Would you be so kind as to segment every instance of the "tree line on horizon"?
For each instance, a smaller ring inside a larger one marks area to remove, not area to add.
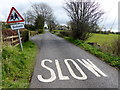
[[[99,26],[98,23],[100,22],[101,18],[104,13],[101,9],[100,11],[100,4],[97,2],[84,2],[84,0],[69,0],[65,1],[64,9],[67,13],[70,18],[70,20],[67,24],[70,26],[71,34],[73,38],[78,39],[85,40],[90,37],[90,33],[96,33],[109,34],[109,33],[116,34],[120,34],[117,32],[118,33],[103,31],[98,31]],[[29,10],[23,14],[25,19],[25,27],[30,30],[36,30],[43,29],[45,24],[46,23],[50,31],[55,30],[55,27],[59,25],[55,18],[54,13],[51,7],[48,5],[44,3],[40,3],[36,4],[33,4]],[[10,28],[9,25],[4,25],[3,23],[3,26],[7,26],[5,27]]]

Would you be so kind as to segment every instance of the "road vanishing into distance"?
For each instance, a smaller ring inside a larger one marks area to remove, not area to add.
[[[118,70],[115,69],[93,55],[74,45],[65,40],[64,39],[50,33],[51,32],[46,31],[46,33],[41,35],[36,35],[32,37],[31,38],[32,41],[35,42],[38,47],[39,51],[36,60],[37,60],[35,65],[33,75],[31,81],[30,88],[118,88]]]

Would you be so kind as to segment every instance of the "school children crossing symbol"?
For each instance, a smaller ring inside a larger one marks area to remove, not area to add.
[[[7,22],[8,23],[13,23],[20,22],[24,22],[24,19],[22,17],[14,7],[13,6],[8,17]]]
[[[7,19],[7,23],[14,23],[16,24],[11,24],[11,29],[13,30],[17,30],[18,31],[18,35],[21,49],[23,51],[22,41],[21,40],[20,33],[19,29],[20,29],[24,28],[24,24],[16,23],[19,22],[24,22],[24,19],[22,17],[14,7],[12,7],[12,8],[9,15]]]

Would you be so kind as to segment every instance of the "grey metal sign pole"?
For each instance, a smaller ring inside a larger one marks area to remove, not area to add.
[[[22,51],[23,51],[22,40],[21,42],[20,32],[18,28],[17,32],[18,30],[18,34],[20,45]]]

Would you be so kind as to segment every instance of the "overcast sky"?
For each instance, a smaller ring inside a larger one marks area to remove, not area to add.
[[[32,4],[37,3],[45,3],[51,7],[53,9],[54,13],[55,16],[57,21],[61,24],[66,24],[66,21],[67,23],[70,19],[67,15],[66,11],[63,9],[64,3],[65,5],[64,0],[2,0],[0,4],[0,21],[6,21],[7,18],[9,14],[11,7],[15,7],[19,12],[21,14],[23,13],[30,8]],[[100,3],[101,7],[101,8],[105,13],[103,19],[104,20],[100,23],[98,24],[101,26],[103,26],[103,24],[105,28],[108,29],[112,27],[113,25],[113,31],[117,31],[118,29],[118,3],[120,0],[95,0]]]

